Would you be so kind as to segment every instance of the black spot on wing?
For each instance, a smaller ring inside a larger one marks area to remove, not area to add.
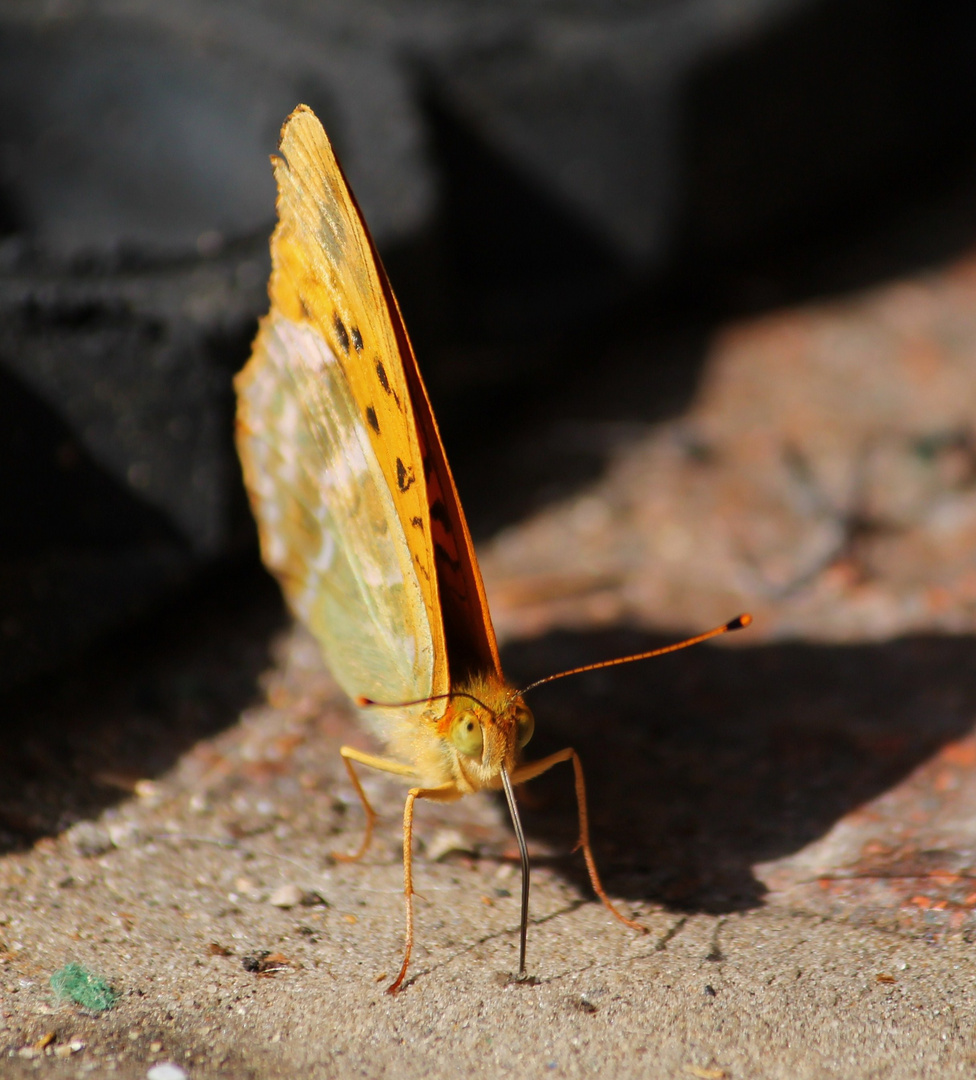
[[[399,456],[396,460],[397,478],[397,482],[400,492],[405,492],[415,483],[415,478],[413,469],[404,465]]]
[[[430,506],[430,515],[433,520],[438,522],[449,535],[453,530],[453,525],[442,500],[438,499]]]
[[[375,409],[371,405],[367,407],[365,412],[367,420],[370,426],[376,434],[379,434],[380,429]]]
[[[300,296],[299,299],[300,305],[304,316],[306,320],[311,321],[312,319],[312,314],[304,298]]]
[[[384,391],[392,396],[398,408],[400,407],[400,401],[396,392],[391,385],[383,364],[381,360],[377,360],[375,366],[378,379]]]
[[[354,326],[351,330],[351,334],[354,347],[358,353],[362,353],[364,346],[363,340],[359,328]]]
[[[436,542],[434,548],[435,558],[437,562],[446,564],[455,575],[460,571],[460,561],[451,557],[443,546]],[[457,595],[462,596],[459,592]]]
[[[423,529],[423,519],[419,516],[415,516],[411,518],[411,524],[415,527]]]
[[[347,356],[349,355],[350,347],[349,335],[337,311],[333,319],[333,326],[341,347]]]

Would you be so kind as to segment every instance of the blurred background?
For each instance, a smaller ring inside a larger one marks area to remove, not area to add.
[[[496,623],[504,640],[537,641],[538,671],[643,644],[626,636],[700,629],[749,608],[758,618],[746,644],[887,642],[905,635],[972,634],[976,620],[976,7],[914,0],[451,0],[51,2],[0,4],[0,686],[11,727],[30,727],[52,674],[68,696],[44,707],[54,732],[96,682],[108,695],[138,665],[189,639],[210,674],[146,675],[129,685],[123,734],[97,736],[140,775],[156,774],[202,734],[230,723],[251,696],[285,612],[261,568],[232,443],[232,376],[245,362],[265,298],[275,192],[269,162],[282,121],[299,101],[313,106],[336,144],[401,299],[483,560]],[[917,728],[885,777],[902,774],[940,739],[968,729],[970,692],[957,687],[934,727]],[[7,810],[9,835],[31,837],[77,815],[49,788],[50,811]],[[35,742],[18,759],[51,778],[50,754]],[[568,633],[626,637],[569,644]],[[845,807],[885,786],[876,776]],[[884,656],[871,669],[879,686],[887,679]]]
[[[716,328],[732,320],[938,268],[964,257],[976,235],[976,13],[968,3],[923,4],[914,0],[653,0],[454,3],[445,1],[82,3],[54,1],[0,6],[0,658],[0,686],[10,686],[59,665],[102,635],[189,591],[213,569],[253,555],[253,540],[231,442],[231,376],[244,362],[265,298],[274,192],[268,161],[282,120],[298,101],[313,105],[336,143],[400,295],[479,540],[589,484],[655,423],[681,414],[700,393]],[[755,570],[770,597],[832,561],[876,511],[852,504],[859,480],[818,474],[800,431],[784,432],[783,400],[806,398],[805,379],[844,400],[847,375],[792,352],[791,367],[768,340],[764,359],[740,358],[739,383],[750,378],[767,390],[768,453],[781,458],[811,510],[792,526],[808,549]],[[855,457],[898,457],[889,445],[915,393],[896,404],[883,344],[851,361],[867,382],[842,435],[849,471],[867,468]],[[912,433],[947,474],[971,477],[972,435],[959,371]],[[679,625],[699,617],[651,595],[627,602],[648,624]],[[538,590],[529,563],[508,552],[497,571],[510,599]],[[703,513],[686,556],[698,560],[721,526]],[[872,403],[883,410],[884,447],[862,445]],[[702,461],[717,434],[680,434]],[[624,572],[604,553],[591,577],[605,581]],[[838,419],[828,402],[803,422],[814,428]],[[890,332],[913,336],[936,331],[929,323]],[[748,368],[765,364],[778,392]],[[751,587],[725,581],[720,591],[748,594]],[[723,419],[730,437],[745,415]]]

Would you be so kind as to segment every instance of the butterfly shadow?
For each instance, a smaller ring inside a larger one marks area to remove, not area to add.
[[[825,835],[843,816],[894,786],[945,744],[970,731],[976,710],[976,638],[919,637],[882,644],[849,645],[773,644],[750,648],[709,647],[640,664],[578,676],[536,691],[531,701],[538,721],[529,759],[572,745],[579,751],[586,772],[593,845],[606,885],[613,895],[660,904],[671,910],[720,914],[759,906],[767,889],[753,871],[755,864],[788,856]],[[626,632],[591,634],[557,633],[508,651],[506,668],[517,683],[597,657],[627,654],[661,645],[657,638]],[[528,835],[568,854],[576,839],[571,777],[558,769],[533,782],[523,807]],[[589,888],[578,855],[554,860],[584,890]]]
[[[42,837],[55,835],[76,821],[93,818],[132,795],[138,781],[164,775],[192,746],[237,722],[242,710],[262,697],[258,675],[270,666],[274,636],[288,621],[278,588],[254,561],[230,565],[203,582],[193,595],[181,594],[152,621],[112,635],[52,676],[34,680],[0,698],[3,753],[0,757],[0,855],[28,848]]]

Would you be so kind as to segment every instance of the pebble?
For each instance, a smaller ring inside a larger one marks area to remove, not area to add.
[[[269,898],[269,903],[279,908],[288,909],[299,905],[309,907],[317,905],[329,906],[328,901],[317,891],[303,889],[293,883],[289,883],[281,886],[273,892]]]
[[[472,852],[472,844],[456,829],[440,829],[431,839],[426,848],[426,854],[428,859],[433,862],[438,861],[453,852]]]
[[[138,829],[134,822],[128,821],[118,821],[110,823],[107,827],[108,836],[113,846],[119,849],[138,845],[140,839]]]
[[[89,821],[79,821],[68,829],[66,835],[69,842],[79,855],[90,857],[102,854],[112,849],[114,845],[107,829],[97,823]]]
[[[155,1065],[150,1068],[146,1075],[147,1080],[188,1080],[188,1074],[183,1068],[176,1064],[171,1062],[164,1062]]]
[[[85,1047],[85,1043],[77,1039],[69,1042],[60,1044],[54,1047],[53,1052],[54,1056],[60,1058],[67,1058],[81,1051]]]
[[[286,909],[300,905],[304,902],[305,892],[300,887],[293,883],[288,883],[277,888],[270,896],[269,903],[276,907]]]

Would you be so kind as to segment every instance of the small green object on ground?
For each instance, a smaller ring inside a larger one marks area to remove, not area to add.
[[[96,1012],[105,1011],[115,1004],[118,994],[107,981],[77,963],[71,962],[50,976],[50,985],[60,997],[67,997],[88,1010]]]

